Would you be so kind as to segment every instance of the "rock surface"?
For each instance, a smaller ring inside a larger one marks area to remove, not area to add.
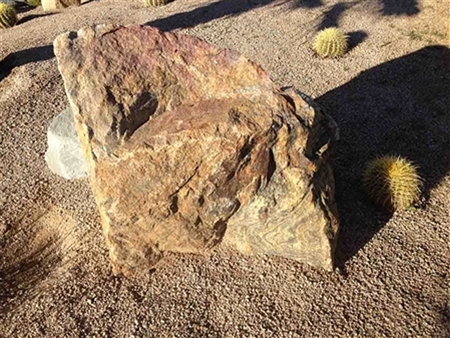
[[[74,115],[83,150],[88,163],[92,188],[100,213],[114,272],[128,275],[154,266],[162,257],[165,251],[203,253],[220,243],[248,254],[269,254],[287,257],[328,269],[332,268],[334,247],[338,229],[337,215],[334,200],[334,183],[331,169],[327,161],[330,146],[337,137],[337,126],[309,100],[292,89],[283,90],[276,86],[261,68],[233,51],[219,49],[197,38],[173,33],[162,33],[153,27],[101,25],[61,35],[55,39],[54,48]]]
[[[53,119],[48,129],[47,136],[48,144],[48,148],[45,155],[45,160],[50,170],[54,173],[68,179],[80,178],[87,177],[87,169],[81,146],[75,127],[73,113],[69,107]]]

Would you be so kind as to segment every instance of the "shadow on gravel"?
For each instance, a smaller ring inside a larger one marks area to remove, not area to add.
[[[337,3],[328,10],[323,13],[322,22],[318,25],[317,30],[321,30],[332,27],[338,27],[340,18],[343,14],[349,7],[350,5],[346,3]]]
[[[411,16],[419,13],[416,0],[380,0],[379,2],[381,5],[381,14],[385,16],[394,15],[406,15]],[[360,0],[356,0],[352,2],[339,2],[323,12],[323,16],[320,24],[318,25],[317,30],[322,30],[331,27],[339,27],[339,21],[346,11],[350,9],[354,6],[363,2]],[[370,0],[375,2],[377,0]]]
[[[22,24],[26,22],[30,21],[37,18],[49,16],[54,14],[56,13],[46,13],[44,14],[33,14],[26,16],[19,20],[20,21],[16,24]]]
[[[222,17],[235,16],[256,8],[268,5],[279,1],[275,0],[223,0],[221,1],[214,2],[205,6],[193,9],[192,11],[179,13],[168,17],[148,22],[146,24],[160,29],[163,31],[168,31],[180,28],[187,28],[196,26]]]
[[[44,61],[55,57],[53,50],[53,46],[49,45],[48,46],[44,46],[27,49],[10,54],[0,62],[0,82],[11,73],[12,69],[26,64],[31,62]]]
[[[15,7],[16,11],[18,14],[25,13],[29,11],[34,9],[33,7],[29,6],[24,2],[21,2],[17,1]]]
[[[442,322],[444,325],[445,330],[444,335],[445,336],[450,337],[450,305],[446,304],[442,309],[440,309],[439,313],[441,314]]]
[[[443,46],[430,46],[408,55],[385,63],[365,71],[349,82],[319,97],[315,100],[328,111],[340,126],[341,138],[332,162],[335,171],[336,183],[336,198],[341,220],[341,230],[336,254],[338,266],[344,267],[345,262],[355,255],[386,223],[392,215],[376,208],[368,202],[359,188],[361,171],[366,163],[377,156],[390,154],[403,156],[413,161],[419,168],[419,172],[424,182],[424,201],[428,198],[430,190],[437,185],[450,169],[450,49]]]
[[[349,51],[353,49],[358,45],[364,41],[368,36],[368,34],[366,32],[359,30],[360,31],[356,31],[348,33],[348,49]]]
[[[341,2],[329,7],[324,4],[323,0],[220,0],[194,9],[188,12],[182,12],[163,18],[147,22],[146,25],[154,26],[164,31],[194,27],[208,22],[217,19],[230,16],[236,16],[253,9],[271,4],[280,4],[290,3],[292,9],[310,9],[324,6],[324,11],[322,21],[319,25],[319,30],[337,25],[339,19],[344,13],[348,9],[365,1],[377,3],[381,6],[381,15],[414,15],[420,12],[416,0],[357,0],[345,3]]]
[[[382,14],[387,16],[392,15],[406,15],[411,16],[415,15],[419,13],[418,0],[381,0],[382,8]]]
[[[322,0],[293,0],[293,7],[296,8],[314,8],[322,6],[323,4]]]

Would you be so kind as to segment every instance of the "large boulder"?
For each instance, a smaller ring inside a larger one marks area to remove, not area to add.
[[[54,48],[89,169],[92,189],[99,209],[114,271],[128,275],[154,266],[167,251],[182,253],[203,253],[220,243],[248,254],[266,254],[283,256],[328,269],[332,268],[338,224],[334,199],[334,183],[331,169],[327,161],[329,150],[337,136],[336,124],[306,97],[292,89],[284,90],[275,85],[261,68],[237,53],[212,46],[197,38],[173,33],[163,33],[153,27],[101,25],[61,35],[55,39]]]

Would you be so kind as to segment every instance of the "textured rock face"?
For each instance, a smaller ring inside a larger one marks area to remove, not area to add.
[[[89,168],[91,184],[102,219],[104,232],[108,243],[114,272],[128,274],[151,267],[161,259],[165,251],[203,253],[219,243],[246,253],[280,255],[330,269],[338,226],[333,196],[334,184],[331,169],[327,163],[328,149],[337,136],[337,129],[333,121],[310,102],[292,89],[282,90],[275,85],[261,68],[236,53],[211,46],[197,38],[170,33],[162,33],[152,27],[104,25],[58,36],[54,43],[55,51],[76,122],[76,126]]]
[[[67,179],[82,178],[87,176],[87,168],[78,136],[75,129],[74,118],[71,109],[68,108],[53,119],[47,131],[48,148],[45,157],[46,162],[50,170],[54,173]]]

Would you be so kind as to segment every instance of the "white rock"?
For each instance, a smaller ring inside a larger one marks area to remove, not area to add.
[[[87,168],[78,136],[75,129],[74,118],[71,109],[68,108],[54,118],[49,127],[47,132],[48,142],[48,148],[45,157],[46,162],[50,170],[54,173],[66,179],[82,178],[88,176]]]

